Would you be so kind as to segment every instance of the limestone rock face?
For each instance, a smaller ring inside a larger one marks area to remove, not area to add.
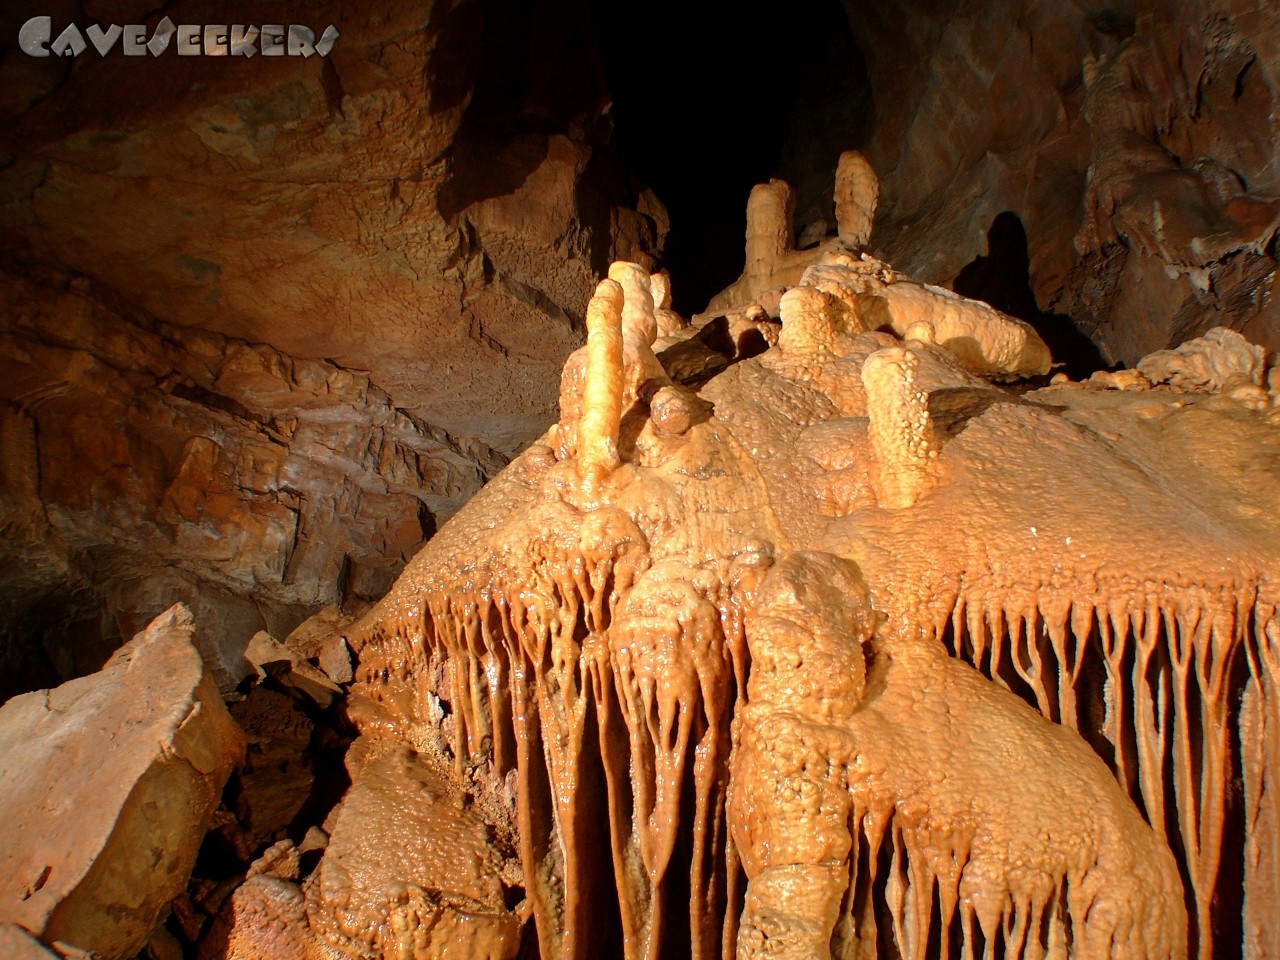
[[[318,27],[333,22],[342,34],[328,58],[259,57],[249,61],[170,57],[145,70],[125,57],[84,57],[66,82],[52,82],[32,104],[15,104],[4,146],[15,159],[4,171],[5,192],[19,199],[3,208],[9,255],[64,266],[96,281],[153,317],[251,343],[268,343],[286,355],[356,366],[449,430],[490,435],[508,448],[545,424],[548,383],[576,337],[574,318],[589,287],[591,260],[611,252],[611,232],[591,232],[575,194],[588,189],[593,151],[586,129],[604,105],[598,76],[573,77],[581,91],[560,103],[545,76],[557,56],[581,41],[551,28],[550,18],[576,13],[574,2],[539,4],[519,22],[485,16],[479,3],[442,1],[361,10],[334,3],[311,5],[305,14]],[[499,91],[523,102],[535,129],[518,137],[476,145]],[[507,58],[523,60],[532,86],[490,90],[506,82]],[[173,22],[201,22],[202,7],[166,9]]]
[[[233,669],[248,638],[261,628],[285,636],[311,609],[327,603],[377,598],[436,521],[456,509],[505,458],[479,441],[456,438],[397,406],[365,373],[287,356],[273,349],[151,321],[143,327],[96,301],[88,284],[78,282],[57,295],[31,282],[11,280],[1,287],[7,329],[0,342],[7,369],[5,421],[15,455],[6,464],[16,477],[0,497],[0,512],[10,533],[5,546],[9,605],[69,582],[94,589],[105,633],[129,637],[159,608],[183,600],[195,609],[200,642],[217,669]]]
[[[827,129],[798,150],[836,152],[856,144],[881,176],[881,205],[871,246],[900,268],[928,282],[949,284],[981,256],[986,289],[963,290],[1008,311],[1029,283],[1034,300],[1021,306],[1057,334],[1055,346],[1091,341],[1101,363],[1132,365],[1141,357],[1226,325],[1271,350],[1280,346],[1274,238],[1280,214],[1280,133],[1273,121],[1280,89],[1280,10],[1262,0],[1198,0],[1173,6],[1154,0],[1115,4],[1055,0],[975,4],[948,0],[875,8],[846,1],[849,26],[863,54],[870,90],[869,119],[860,141],[848,129]],[[1016,218],[1013,234],[989,233],[1002,211]],[[828,212],[801,209],[797,229]],[[801,195],[815,196],[812,185],[797,183]]]
[[[94,50],[67,64],[13,54],[0,69],[6,99],[0,106],[0,358],[8,375],[0,389],[0,437],[5,449],[3,503],[6,654],[33,683],[95,669],[115,644],[178,599],[192,603],[200,628],[239,644],[261,628],[281,638],[322,605],[380,597],[421,541],[553,419],[558,369],[583,336],[582,309],[596,270],[620,255],[648,263],[660,243],[661,206],[632,186],[611,160],[606,97],[587,36],[562,24],[584,21],[577,0],[550,0],[502,12],[471,0],[356,8],[333,3],[310,6],[305,19],[317,32],[330,22],[342,33],[327,58],[100,57]],[[206,22],[205,8],[182,3],[163,11],[175,22]],[[77,630],[101,642],[67,643]],[[104,19],[138,16],[112,7]],[[65,639],[43,636],[52,620]]]
[[[185,887],[210,816],[233,766],[240,761],[245,746],[192,642],[192,617],[183,607],[174,607],[118,651],[101,672],[11,699],[0,711],[0,872],[7,880],[0,898],[0,922],[16,924],[47,944],[59,943],[110,958],[132,957],[146,943],[163,907]],[[38,954],[33,946],[17,956]]]

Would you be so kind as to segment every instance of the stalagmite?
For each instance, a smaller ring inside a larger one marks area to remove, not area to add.
[[[869,244],[879,195],[879,179],[867,159],[859,151],[846,151],[840,155],[836,173],[834,202],[840,240],[852,248],[864,247]]]
[[[1029,324],[943,288],[910,280],[861,249],[869,239],[879,185],[867,161],[855,151],[842,155],[836,176],[836,203],[841,225],[839,236],[807,251],[791,249],[789,215],[792,193],[785,183],[775,180],[755,187],[748,205],[746,264],[742,278],[713,298],[707,313],[748,309],[770,291],[790,287],[778,298],[779,309],[789,308],[793,314],[816,317],[821,313],[847,333],[883,328],[904,339],[925,339],[945,347],[965,367],[980,376],[996,379],[1014,379],[1048,374],[1052,359],[1046,344]]]
[[[775,179],[756,185],[749,196],[747,210],[745,267],[742,276],[730,287],[716,296],[708,306],[709,314],[743,308],[757,301],[768,291],[794,285],[803,271],[815,258],[815,251],[794,251],[792,221],[795,200],[793,188],[785,181]]]
[[[912,351],[898,346],[877,351],[869,356],[863,365],[862,378],[867,394],[870,446],[875,463],[872,472],[879,501],[887,508],[911,507],[929,483],[930,464],[937,456],[933,427],[927,407],[927,395],[916,386],[916,372],[920,362]]]
[[[777,338],[781,350],[792,355],[819,354],[831,350],[834,344],[838,320],[837,301],[831,295],[810,287],[794,287],[782,296],[780,303],[780,310],[783,326]]]
[[[753,280],[767,282],[774,272],[783,256],[792,249],[792,229],[791,222],[794,210],[794,190],[784,181],[774,179],[765,184],[759,184],[750,192],[747,209],[746,256],[745,275]]]
[[[579,470],[585,490],[592,493],[619,462],[617,446],[622,407],[623,352],[622,347],[622,314],[624,306],[624,288],[614,280],[604,280],[599,285],[587,311],[588,342],[581,411],[577,434]]]
[[[612,264],[609,269],[609,279],[616,281],[622,288],[624,299],[621,318],[624,337],[633,337],[651,346],[658,336],[657,326],[654,314],[655,308],[651,275],[636,263],[620,261]]]
[[[672,309],[671,277],[664,270],[650,276],[650,291],[654,306],[654,312],[658,337],[672,337],[688,326],[687,321]]]

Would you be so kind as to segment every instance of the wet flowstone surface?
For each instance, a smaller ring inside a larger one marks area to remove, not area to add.
[[[987,307],[909,280],[857,249],[835,240],[810,253],[797,285],[770,299],[765,281],[745,279],[751,303],[724,311],[729,329],[754,329],[772,347],[749,358],[726,352],[693,394],[655,359],[713,351],[692,327],[659,338],[652,293],[637,267],[617,263],[591,303],[588,346],[565,367],[560,422],[439,532],[388,595],[353,630],[357,696],[370,699],[365,730],[442,753],[518,833],[529,917],[543,956],[810,956],[1210,957],[1241,942],[1250,956],[1266,956],[1277,937],[1273,896],[1276,642],[1280,425],[1272,360],[1223,331],[1122,374],[1005,388],[998,382],[1049,368],[1035,333]],[[696,412],[671,429],[656,415],[658,396]]]

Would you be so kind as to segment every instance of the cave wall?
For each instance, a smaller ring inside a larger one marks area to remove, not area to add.
[[[426,4],[312,5],[295,17],[319,32],[332,22],[342,34],[328,57],[122,57],[31,58],[15,49],[19,24],[47,12],[56,24],[158,22],[148,5],[126,3],[6,10],[0,81],[0,353],[6,374],[0,388],[5,456],[3,576],[7,664],[33,684],[98,666],[113,645],[179,598],[193,603],[202,631],[243,640],[260,628],[283,632],[322,604],[378,597],[423,539],[554,418],[559,366],[583,336],[581,309],[603,264],[620,257],[648,261],[661,244],[662,209],[611,160],[607,93],[587,35],[561,26],[586,20],[576,1],[443,0]],[[260,23],[264,13],[252,4],[231,3],[217,9],[218,22]],[[208,7],[177,2],[162,11],[175,22],[211,23]]]
[[[1026,233],[1029,276],[1039,326],[1072,326],[1094,343],[1102,365],[1131,365],[1146,352],[1173,346],[1218,325],[1228,326],[1273,349],[1280,344],[1280,308],[1276,304],[1276,231],[1280,172],[1280,9],[1264,0],[1207,0],[1170,4],[1147,0],[1036,0],[1023,4],[989,4],[958,0],[934,0],[891,7],[848,2],[847,17],[865,58],[874,118],[862,148],[883,178],[875,244],[895,264],[933,282],[948,283],[988,250],[986,237],[1000,213],[1016,215]]]

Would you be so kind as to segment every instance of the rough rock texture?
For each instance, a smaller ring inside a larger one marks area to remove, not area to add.
[[[932,645],[901,637],[877,645],[875,663],[864,677],[860,646],[871,638],[871,620],[862,585],[832,566],[857,567],[828,554],[796,552],[777,563],[764,582],[746,626],[752,666],[733,771],[733,812],[744,863],[750,878],[738,956],[875,955],[886,912],[902,957],[928,956],[931,934],[938,939],[937,956],[951,956],[950,944],[970,950],[976,938],[1004,946],[1005,956],[1066,956],[1109,957],[1185,956],[1186,918],[1175,860],[1085,743],[1062,727],[1046,723],[1018,699]],[[844,782],[822,769],[824,764],[845,766]],[[886,874],[876,857],[880,850],[892,851]],[[871,851],[865,864],[857,862],[858,850]],[[1043,864],[1060,871],[1055,885]]]
[[[48,945],[59,943],[110,958],[132,958],[147,941],[162,909],[185,887],[212,812],[233,766],[242,759],[244,744],[192,642],[191,614],[180,606],[170,609],[115,654],[100,673],[11,699],[0,711],[0,870],[6,885],[0,896],[0,922],[17,924]]]
[[[308,960],[311,943],[307,931],[305,901],[299,888],[289,881],[266,875],[255,875],[247,878],[234,892],[213,924],[213,929],[202,942],[198,956],[200,960],[281,960],[288,957]]]
[[[308,608],[344,599],[375,598],[434,525],[434,514],[448,515],[504,458],[479,443],[457,440],[400,408],[363,373],[353,373],[327,362],[292,359],[271,348],[160,324],[131,322],[94,301],[88,284],[78,281],[56,296],[32,283],[13,281],[4,308],[7,330],[0,344],[6,363],[6,425],[19,454],[7,463],[25,482],[6,486],[4,501],[9,604],[55,589],[59,578],[94,589],[104,605],[104,632],[127,637],[160,605],[183,600],[199,613],[201,641],[229,646],[233,662],[256,629],[289,633]]]
[[[855,145],[866,155],[882,180],[881,208],[870,246],[903,270],[930,283],[950,283],[981,256],[988,276],[968,293],[1037,321],[1053,345],[1080,349],[1083,334],[1093,343],[1093,363],[1131,365],[1148,352],[1174,346],[1217,326],[1231,327],[1271,350],[1280,346],[1275,235],[1280,213],[1280,128],[1274,121],[1280,84],[1280,10],[1266,0],[1200,0],[1172,5],[1154,0],[994,3],[946,0],[873,7],[846,1],[847,21],[862,53],[871,98],[863,128],[801,121],[839,112],[841,94],[819,90],[819,99],[798,104],[796,126],[808,132],[803,142],[788,145],[786,171],[820,171],[796,186],[804,198],[794,229],[831,218],[826,193],[815,189],[815,177],[831,178],[825,158]],[[1012,231],[991,230],[1001,213],[1012,216]]]
[[[312,766],[305,752],[312,739],[315,724],[282,692],[256,685],[245,698],[230,705],[230,713],[244,733],[248,744],[243,768],[238,772],[235,811],[238,822],[250,835],[239,843],[249,850],[259,849],[290,824],[308,798],[314,779]]]
[[[649,306],[606,279],[591,304],[593,343],[565,367],[559,423],[476,496],[415,558],[389,595],[352,629],[362,726],[373,734],[448,753],[475,797],[494,804],[512,795],[527,897],[541,956],[855,956],[1166,957],[1273,954],[1280,938],[1274,907],[1276,657],[1280,531],[1272,508],[1280,494],[1280,400],[1202,383],[1153,386],[1140,375],[1124,390],[1066,382],[1025,394],[999,389],[964,366],[964,351],[871,328],[828,291],[890,269],[872,258],[829,249],[795,295],[829,309],[784,311],[776,345],[753,356],[728,346],[685,385],[652,358],[691,355],[628,333]],[[647,398],[693,385],[706,410],[678,431],[660,429]],[[1183,352],[1212,370],[1231,370],[1253,352],[1217,333]],[[691,327],[676,342],[716,343]]]
[[[649,272],[666,223],[660,206],[616,168],[608,147],[608,106],[577,0],[438,0],[415,9],[312,7],[309,18],[339,21],[344,37],[328,60],[165,61],[163,79],[121,59],[0,60],[0,351],[8,376],[0,390],[0,677],[17,689],[97,667],[116,643],[180,596],[198,611],[197,644],[228,691],[252,659],[328,691],[348,667],[340,617],[386,590],[419,542],[555,418],[555,370],[587,333],[562,371],[558,423],[461,511],[350,637],[360,657],[356,788],[332,821],[333,846],[303,886],[300,848],[268,855],[236,893],[204,891],[216,928],[201,953],[245,957],[538,951],[544,956],[1004,954],[1157,957],[1280,954],[1277,526],[1277,81],[1280,14],[1263,0],[847,4],[872,94],[865,127],[830,124],[802,148],[843,157],[818,209],[778,178],[751,194],[744,274],[692,328],[670,310],[670,284]],[[257,688],[237,707],[255,738],[237,799],[242,863],[295,822],[314,771],[296,760],[314,730],[282,689]],[[990,382],[1042,374],[1071,330],[1085,333],[1100,362],[1134,368],[1018,394]],[[325,647],[291,631],[322,605],[336,610]],[[725,58],[728,70],[761,70],[756,50]],[[445,753],[454,761],[453,781],[418,762]],[[39,873],[20,890],[36,902],[52,881]],[[659,56],[660,24],[635,29]]]
[[[426,757],[399,743],[364,743],[352,753],[361,756],[351,788],[327,822],[332,830],[319,865],[300,887],[299,851],[288,840],[274,846],[250,868],[247,879],[228,900],[198,949],[201,960],[273,960],[351,957],[511,960],[521,947],[524,907],[511,911],[507,902],[518,897],[523,877],[513,855],[510,823],[490,824],[437,757]]]
[[[355,11],[330,3],[308,8],[309,23],[336,22],[342,34],[328,58],[172,58],[141,64],[91,53],[69,62],[7,54],[0,64],[0,356],[16,375],[0,389],[3,694],[97,669],[117,644],[177,599],[191,602],[201,624],[234,646],[263,628],[279,638],[322,605],[382,595],[420,541],[555,417],[555,372],[584,335],[583,309],[597,276],[617,257],[652,266],[668,224],[660,202],[628,177],[615,156],[599,53],[616,45],[592,34],[588,0],[441,0]],[[1271,350],[1279,345],[1274,236],[1280,216],[1275,115],[1280,15],[1262,0],[991,3],[945,0],[872,9],[846,2],[848,34],[827,28],[797,68],[808,86],[794,109],[780,173],[805,171],[794,200],[778,180],[754,199],[744,288],[716,311],[758,301],[770,316],[833,232],[917,276],[1030,321],[1071,370],[1127,364],[1222,325]],[[178,2],[166,15],[204,17],[196,5]]]
[[[457,785],[409,749],[398,747],[362,765],[333,823],[333,834],[314,877],[307,883],[307,913],[312,933],[322,941],[346,950],[371,951],[375,956],[474,957],[484,960],[511,960],[520,945],[520,921],[504,904],[504,885],[520,886],[519,867],[506,868],[494,834]]]
[[[416,545],[554,417],[556,372],[583,335],[581,312],[597,269],[622,256],[647,262],[660,241],[661,206],[632,187],[610,158],[606,95],[588,38],[562,25],[582,19],[577,0],[516,5],[476,0],[356,9],[333,3],[308,6],[305,20],[318,29],[335,22],[342,35],[327,58],[129,58],[89,53],[70,62],[9,54],[0,65],[0,356],[9,375],[0,389],[0,441],[4,448],[4,652],[33,683],[97,668],[116,643],[177,599],[191,601],[202,628],[237,643],[263,628],[280,637],[323,604],[383,594]],[[207,22],[205,8],[181,2],[163,11],[176,22]],[[228,8],[219,15],[259,23],[263,14]],[[85,641],[55,644],[49,623]]]

